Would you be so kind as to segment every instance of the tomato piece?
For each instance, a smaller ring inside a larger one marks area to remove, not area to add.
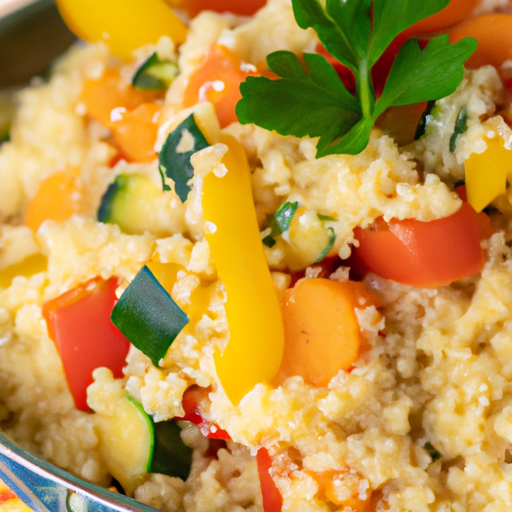
[[[263,500],[263,508],[264,512],[281,512],[283,503],[282,497],[270,473],[272,465],[272,459],[266,448],[260,448],[258,451],[256,456],[262,494]]]
[[[464,203],[457,212],[445,218],[424,222],[415,219],[397,220],[393,219],[388,223],[379,218],[370,228],[364,229],[359,227],[354,230],[354,234],[359,243],[359,247],[355,248],[355,254],[369,270],[382,277],[413,286],[434,287],[448,284],[454,281],[472,276],[482,270],[484,259],[480,246],[481,236],[486,236],[491,231],[486,227],[491,223],[479,216],[488,217],[483,213],[477,214],[469,204]]]
[[[229,12],[240,15],[252,15],[266,4],[266,0],[246,0],[242,1],[238,0],[166,0],[171,6],[185,11],[190,17],[194,17],[200,12],[204,10],[211,10],[217,12]]]
[[[214,104],[216,113],[222,128],[238,120],[234,108],[242,96],[239,89],[240,84],[249,76],[259,75],[255,67],[244,63],[239,57],[225,46],[218,44],[213,44],[208,50],[202,65],[195,70],[191,75],[184,93],[184,107],[190,107],[199,102],[209,101]]]
[[[79,286],[43,304],[43,315],[46,321],[50,338],[55,342],[62,361],[69,387],[77,409],[88,412],[87,397],[87,387],[93,382],[92,371],[99,367],[107,367],[112,371],[115,378],[123,378],[122,372],[130,346],[129,340],[111,323],[110,314],[117,300],[115,292],[118,284],[115,277],[105,280],[98,277]]]
[[[206,391],[198,386],[192,386],[186,390],[183,396],[182,403],[185,414],[183,417],[176,417],[175,420],[179,420],[188,421],[198,426],[203,436],[209,439],[226,440],[230,440],[231,438],[229,434],[214,423],[208,421],[203,418],[200,411],[199,404],[200,400],[204,397]]]

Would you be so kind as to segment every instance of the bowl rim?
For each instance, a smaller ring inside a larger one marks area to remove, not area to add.
[[[73,491],[80,495],[106,507],[110,510],[122,512],[154,512],[158,510],[122,494],[117,493],[81,478],[77,477],[45,460],[24,450],[18,446],[6,435],[0,427],[0,473],[4,470],[9,471],[2,461],[2,456],[29,471],[69,491]]]

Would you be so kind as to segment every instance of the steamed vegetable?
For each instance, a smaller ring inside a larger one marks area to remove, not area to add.
[[[235,106],[241,97],[240,90],[240,83],[250,76],[256,76],[260,74],[254,66],[244,65],[239,56],[223,45],[216,43],[209,48],[202,64],[189,77],[184,94],[184,106],[192,106],[199,102],[210,101],[214,106],[221,127],[225,127],[238,120],[235,111]]]
[[[301,279],[294,287],[287,290],[281,302],[282,313],[285,329],[285,345],[283,359],[275,382],[280,384],[289,377],[299,375],[307,382],[316,386],[326,386],[339,371],[349,369],[358,357],[363,343],[355,310],[371,306],[379,306],[379,300],[359,282],[340,282],[323,278]]]
[[[389,107],[406,105],[441,98],[453,93],[463,78],[464,63],[476,48],[476,41],[467,37],[450,46],[446,35],[432,38],[422,50],[417,40],[408,40],[398,52],[380,96],[377,101],[371,71],[396,36],[416,22],[439,11],[448,4],[448,0],[433,0],[421,3],[398,0],[384,0],[377,2],[346,2],[328,1],[325,8],[316,0],[292,0],[296,20],[301,28],[314,28],[326,50],[354,73],[357,94],[352,94],[343,84],[335,70],[322,55],[305,53],[302,63],[299,57],[288,51],[277,51],[267,57],[268,69],[281,77],[275,81],[264,77],[250,77],[241,85],[242,99],[235,108],[241,124],[252,123],[284,135],[320,137],[317,146],[317,157],[340,153],[357,154],[368,145],[370,132],[378,117]]]
[[[79,37],[89,42],[103,41],[107,43],[114,54],[125,59],[129,59],[133,51],[142,46],[149,44],[156,44],[161,36],[168,36],[177,44],[184,42],[187,34],[187,27],[163,0],[90,0],[86,2],[78,0],[57,0],[57,5],[64,20],[70,29]]]
[[[74,168],[70,168],[65,170],[56,172],[41,183],[36,193],[29,202],[25,215],[24,223],[35,232],[45,220],[64,221],[76,213],[82,213],[84,199],[81,181],[78,175],[78,170]]]
[[[169,235],[169,230],[166,217],[161,214],[169,204],[169,199],[164,192],[149,178],[144,175],[136,173],[132,174],[121,174],[116,177],[113,183],[109,185],[101,200],[97,215],[99,222],[117,224],[123,232],[130,234],[140,234],[147,232],[162,236]]]
[[[225,306],[229,329],[228,344],[222,353],[216,353],[215,362],[219,380],[231,401],[236,405],[257,383],[270,381],[275,375],[281,361],[284,343],[283,325],[277,297],[262,247],[250,183],[250,170],[244,149],[233,137],[223,134],[219,141],[227,146],[227,151],[222,161],[228,171],[222,176],[212,172],[204,177],[202,202],[205,222],[205,235],[219,277],[225,287],[227,299]]]
[[[356,228],[354,234],[360,245],[354,249],[356,256],[373,272],[385,278],[413,286],[434,287],[448,284],[454,281],[474,275],[481,271],[484,259],[480,245],[481,239],[493,233],[489,218],[483,213],[477,214],[469,204],[464,203],[457,212],[447,217],[427,222],[414,219],[397,220],[393,219],[387,223],[380,219],[367,229]]]
[[[110,316],[116,300],[117,278],[106,280],[95,278],[45,303],[42,308],[43,316],[46,321],[49,336],[55,343],[61,358],[67,381],[77,409],[88,411],[86,396],[87,387],[93,382],[92,371],[99,367],[109,368],[117,379],[123,377],[122,369],[125,364],[130,345],[128,339],[110,322]]]
[[[263,501],[263,508],[264,512],[281,512],[283,503],[282,497],[270,473],[272,466],[272,459],[266,448],[260,448],[257,453],[256,457]]]
[[[136,487],[141,484],[148,473],[158,473],[187,480],[192,462],[192,449],[184,444],[180,435],[181,428],[173,421],[168,421],[156,423],[144,410],[141,404],[128,395],[116,381],[107,391],[109,406],[95,411],[101,440],[101,453],[110,473],[121,485],[127,494],[131,495]]]
[[[487,148],[482,154],[472,153],[465,163],[465,178],[468,203],[479,213],[499,195],[506,193],[506,187],[507,177],[512,177],[512,150],[505,148],[504,142],[500,137],[496,136],[495,138],[487,140]]]
[[[123,293],[112,311],[111,319],[114,325],[128,338],[131,343],[149,357],[155,366],[159,367],[159,362],[166,354],[174,340],[188,322],[188,318],[154,276],[148,268],[144,266]]]
[[[194,171],[190,159],[194,153],[209,146],[208,142],[196,123],[194,115],[192,114],[187,118],[169,134],[159,154],[160,172],[162,173],[163,185],[164,190],[168,187],[163,179],[164,174],[174,182],[176,193],[182,202],[186,200],[190,191],[189,181],[192,177]]]
[[[134,87],[146,90],[167,90],[179,73],[179,68],[177,63],[160,59],[155,51],[137,70],[132,80],[132,84]]]

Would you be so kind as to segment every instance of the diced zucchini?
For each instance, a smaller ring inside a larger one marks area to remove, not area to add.
[[[153,423],[151,419],[137,402],[125,395],[118,396],[110,395],[112,408],[97,413],[98,425],[101,437],[101,454],[110,473],[120,483],[127,494],[131,495],[137,486],[141,484],[145,476],[153,454],[155,437]]]
[[[132,85],[135,87],[147,90],[166,90],[175,79],[179,73],[179,66],[174,62],[160,59],[155,51],[138,69],[132,80]]]
[[[147,176],[140,174],[119,174],[108,188],[103,196],[97,214],[99,222],[117,224],[126,234],[141,234],[147,231],[158,236],[166,236],[171,234],[168,215],[170,200],[169,195],[163,191]]]
[[[101,439],[101,451],[102,457],[110,473],[121,485],[127,494],[131,495],[137,486],[141,484],[148,473],[160,473],[186,480],[189,476],[192,459],[192,449],[184,444],[180,435],[181,430],[177,423],[173,421],[155,423],[151,417],[145,412],[141,404],[124,392],[120,385],[113,385],[107,392],[108,407],[101,407],[96,413],[98,426]]]

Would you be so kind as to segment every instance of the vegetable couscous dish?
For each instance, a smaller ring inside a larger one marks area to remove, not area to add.
[[[0,428],[21,447],[82,478],[167,512],[403,512],[507,512],[512,510],[512,162],[512,20],[508,0],[268,0],[238,1],[178,0],[56,0],[63,18],[81,40],[54,64],[49,80],[36,79],[22,91],[1,93],[0,103],[13,115],[2,115],[0,157]],[[12,492],[0,490],[0,508],[14,505]]]

